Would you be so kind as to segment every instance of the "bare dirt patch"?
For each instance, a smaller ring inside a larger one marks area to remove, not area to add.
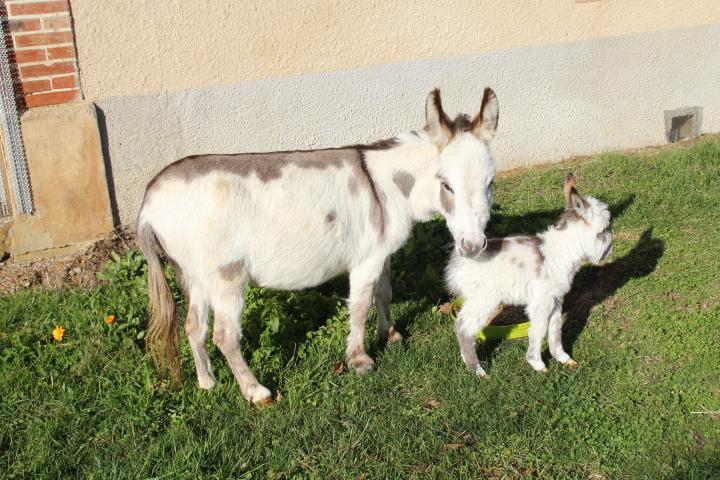
[[[100,282],[97,278],[96,273],[101,270],[113,251],[122,253],[129,249],[137,249],[134,231],[130,229],[119,229],[109,234],[104,238],[94,243],[84,250],[71,254],[36,260],[17,261],[11,258],[0,262],[0,296],[5,296],[23,289],[39,287],[55,289],[65,287],[76,287],[87,288],[95,286]]]

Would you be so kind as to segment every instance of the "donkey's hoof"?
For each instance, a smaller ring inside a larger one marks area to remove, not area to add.
[[[571,368],[576,368],[578,367],[578,363],[574,360],[571,357],[570,359],[564,362],[564,365]]]
[[[380,344],[385,345],[389,345],[398,342],[402,341],[403,339],[402,335],[396,331],[394,327],[390,327],[387,333],[379,336],[379,340]]]
[[[474,374],[479,378],[488,378],[488,374],[487,373],[483,368],[482,366],[478,365],[475,367]]]
[[[371,357],[364,353],[360,353],[347,360],[347,365],[351,368],[359,375],[363,375],[368,372],[372,370],[374,366],[374,361]]]
[[[258,384],[254,384],[256,385],[252,385],[248,388],[247,395],[248,400],[252,402],[256,406],[261,407],[266,406],[272,403],[272,394],[270,390],[263,386]]]
[[[207,390],[212,390],[215,385],[215,379],[211,378],[207,378],[201,379],[199,377],[198,381],[198,385],[200,389]]]
[[[401,342],[403,340],[403,336],[392,327],[391,327],[388,333],[387,344],[389,345],[397,342]]]

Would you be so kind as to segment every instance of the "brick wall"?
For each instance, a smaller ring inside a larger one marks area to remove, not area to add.
[[[27,108],[64,103],[80,98],[77,64],[68,0],[5,0],[16,61],[25,101]]]

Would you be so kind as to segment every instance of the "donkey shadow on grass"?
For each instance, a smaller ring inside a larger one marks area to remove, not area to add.
[[[315,288],[298,292],[256,292],[253,300],[248,302],[243,328],[243,348],[248,354],[272,342],[273,355],[279,355],[285,361],[291,357],[300,345],[307,341],[307,334],[327,324],[329,318],[336,315],[348,294],[348,277],[344,275]],[[400,333],[407,339],[409,329],[417,316],[449,298],[444,286],[443,271],[452,249],[452,239],[443,220],[436,220],[416,225],[410,239],[392,258],[392,271],[393,303],[406,302],[403,308],[394,308],[393,322]],[[570,354],[572,345],[584,328],[591,308],[603,301],[632,278],[646,275],[653,271],[664,249],[663,242],[652,238],[652,232],[648,229],[630,253],[608,264],[597,267],[586,267],[578,273],[572,290],[566,297],[564,309],[569,315],[564,328],[564,343]],[[493,216],[487,229],[488,237],[538,233],[554,223],[562,212],[562,208],[512,216],[499,213]],[[498,324],[525,321],[521,309],[507,308],[494,323]],[[609,207],[614,219],[633,203],[635,197],[631,196]],[[499,342],[485,342],[484,347],[489,359]],[[367,324],[368,337],[374,338],[374,314]],[[370,353],[375,356],[381,347],[371,341]],[[273,309],[279,312],[279,323],[272,320]]]
[[[279,357],[285,364],[303,344],[308,341],[308,333],[318,331],[344,308],[349,291],[348,275],[343,275],[314,288],[293,292],[283,292],[266,289],[250,289],[243,318],[243,336],[242,347],[247,358],[253,358],[253,353],[260,349],[270,347],[273,352],[268,361],[273,361],[273,356]],[[393,295],[392,320],[400,333],[407,338],[407,329],[417,316],[430,310],[438,301],[447,297],[443,286],[442,273],[452,247],[452,240],[443,219],[416,225],[413,234],[405,246],[393,255],[391,262]],[[373,313],[366,325],[367,336],[370,340],[369,353],[375,357],[382,348],[375,340],[375,314]],[[221,353],[211,348],[214,363],[221,361]],[[261,364],[253,367],[260,373],[264,370]],[[266,377],[262,380],[271,385],[274,381]]]

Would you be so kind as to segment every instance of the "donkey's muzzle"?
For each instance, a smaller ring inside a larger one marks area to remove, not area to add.
[[[487,238],[483,235],[480,240],[476,242],[470,241],[464,237],[460,239],[460,244],[459,249],[462,256],[468,257],[472,257],[476,255],[485,250],[487,246]]]

